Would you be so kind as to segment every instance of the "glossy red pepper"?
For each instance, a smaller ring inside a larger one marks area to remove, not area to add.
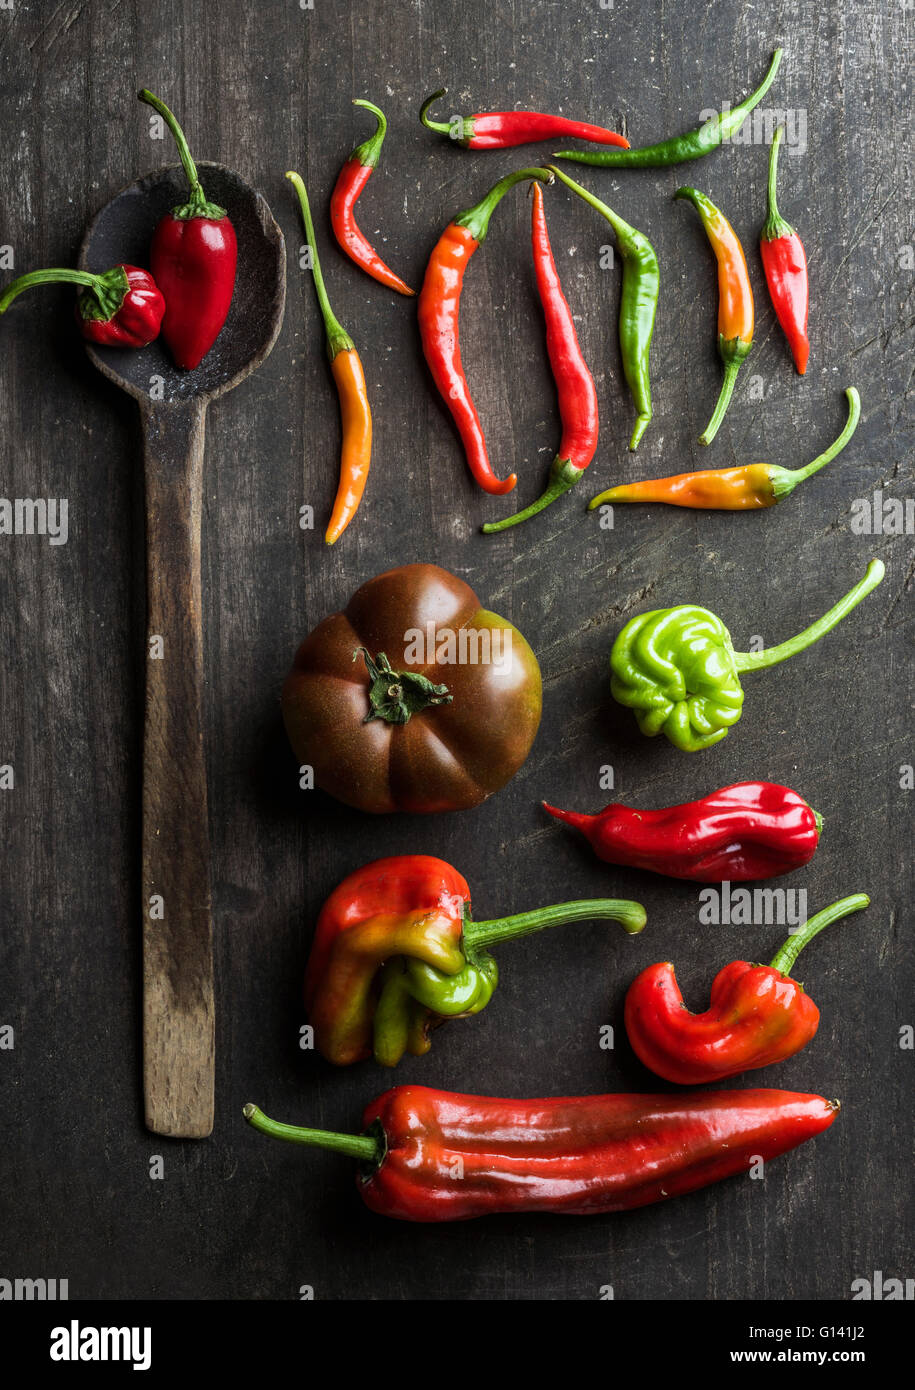
[[[616,132],[591,124],[535,111],[507,111],[475,114],[467,118],[453,117],[448,123],[432,121],[427,114],[430,107],[446,94],[446,89],[439,89],[425,100],[420,111],[421,122],[430,130],[448,136],[463,147],[473,150],[504,149],[560,136],[629,149],[629,141]]]
[[[547,350],[557,391],[562,430],[558,452],[551,465],[548,486],[541,496],[521,511],[497,522],[485,524],[482,529],[485,533],[497,532],[519,523],[538,513],[577,483],[592,460],[597,447],[599,426],[597,394],[593,378],[581,352],[571,311],[563,293],[549,239],[540,184],[535,182],[532,186],[532,248],[537,286],[545,318]]]
[[[800,238],[794,230],[779,214],[776,195],[776,181],[778,154],[784,127],[779,126],[772,141],[769,163],[767,217],[760,235],[760,252],[770,296],[780,325],[789,343],[797,371],[803,375],[806,371],[810,347],[807,332],[809,301],[808,273],[805,252]]]
[[[360,1136],[278,1124],[249,1103],[243,1112],[250,1125],[280,1140],[342,1152],[359,1160],[358,1189],[367,1207],[380,1214],[413,1222],[456,1221],[499,1213],[531,1211],[587,1215],[625,1211],[678,1196],[738,1174],[794,1148],[831,1126],[840,1104],[816,1095],[764,1089],[657,1095],[620,1094],[516,1100],[458,1094],[411,1085],[390,1089],[367,1107]]]
[[[870,905],[866,894],[855,894],[831,905],[806,922],[782,947],[768,967],[735,960],[719,972],[712,985],[710,1007],[704,1014],[692,1014],[684,1005],[671,962],[656,963],[639,974],[628,991],[625,1006],[625,1027],[634,1051],[650,1070],[670,1081],[685,1085],[711,1083],[784,1060],[801,1050],[816,1035],[820,1013],[802,986],[788,975],[803,947],[829,924]]]
[[[810,861],[817,847],[823,820],[795,791],[783,786],[762,782],[745,782],[726,786],[697,801],[648,811],[613,802],[596,815],[564,811],[542,802],[548,813],[583,832],[598,857],[610,863],[644,869],[669,876],[701,882],[740,881],[768,878],[795,870]]]
[[[207,201],[183,132],[169,109],[146,88],[139,93],[139,99],[153,107],[161,115],[175,139],[190,188],[188,202],[172,209],[159,223],[154,232],[150,252],[151,270],[167,302],[161,332],[179,368],[194,369],[211,349],[225,322],[233,295],[237,261],[236,234],[224,208]]]
[[[412,296],[416,293],[384,263],[356,223],[354,207],[378,162],[386,131],[386,120],[382,111],[370,102],[358,99],[353,104],[367,109],[375,115],[377,122],[375,134],[355,148],[341,169],[331,199],[330,207],[332,228],[337,241],[343,251],[373,279],[405,296]]]
[[[134,266],[121,264],[101,274],[64,269],[48,269],[25,274],[11,283],[0,297],[0,314],[4,313],[19,294],[33,286],[49,283],[73,283],[84,287],[76,300],[76,319],[84,338],[99,345],[134,349],[144,347],[158,336],[165,309],[164,298],[149,272]]]

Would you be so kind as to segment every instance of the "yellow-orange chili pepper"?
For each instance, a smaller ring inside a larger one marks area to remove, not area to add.
[[[297,193],[311,257],[311,268],[318,300],[325,326],[327,347],[332,373],[338,392],[342,429],[342,443],[338,489],[325,537],[327,544],[335,543],[354,517],[362,498],[371,462],[372,420],[362,364],[353,342],[334,315],[329,303],[320,266],[310,208],[304,183],[296,172],[288,172],[286,176],[293,184]]]
[[[692,202],[698,212],[718,263],[719,308],[718,313],[718,349],[725,368],[724,378],[718,400],[710,421],[699,440],[702,445],[710,444],[716,435],[729,404],[740,365],[751,349],[754,327],[754,303],[746,260],[741,243],[728,220],[707,197],[693,188],[685,186],[676,191],[674,198],[685,198]]]
[[[610,488],[594,498],[589,504],[589,510],[606,503],[658,502],[687,508],[737,510],[767,508],[789,495],[797,485],[835,458],[845,447],[854,433],[860,417],[860,397],[854,387],[846,389],[848,416],[845,427],[837,439],[813,461],[801,469],[789,470],[773,465],[757,463],[734,468],[696,471],[658,479],[649,479]]]

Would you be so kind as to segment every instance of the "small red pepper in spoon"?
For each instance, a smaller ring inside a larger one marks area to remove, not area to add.
[[[819,1011],[801,985],[788,975],[803,947],[830,923],[868,907],[870,898],[862,893],[843,898],[815,915],[783,945],[769,967],[736,960],[720,970],[712,985],[709,1010],[695,1015],[686,1008],[670,961],[651,965],[638,976],[629,989],[625,1004],[625,1024],[630,1043],[642,1062],[657,1075],[681,1085],[705,1084],[787,1059],[807,1045],[818,1031]]]
[[[236,234],[224,208],[206,200],[185,136],[170,109],[146,88],[139,93],[139,99],[152,107],[163,118],[175,140],[190,189],[188,200],[161,219],[153,235],[150,254],[152,272],[165,298],[166,310],[161,332],[179,368],[194,369],[212,347],[225,322],[233,294],[237,260]]]
[[[4,313],[19,294],[33,286],[50,283],[73,283],[85,287],[77,299],[76,318],[84,338],[99,345],[127,348],[142,348],[158,336],[165,309],[165,300],[149,272],[133,266],[122,264],[100,274],[68,269],[47,269],[24,274],[11,283],[0,298],[0,314]]]

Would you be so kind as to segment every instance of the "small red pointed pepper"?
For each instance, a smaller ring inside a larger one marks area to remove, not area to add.
[[[236,234],[224,208],[207,201],[184,135],[172,112],[154,94],[143,88],[138,99],[153,107],[165,122],[175,140],[190,188],[188,200],[164,216],[154,231],[150,252],[152,272],[165,298],[166,309],[161,331],[178,367],[189,370],[195,368],[212,347],[228,315],[234,288],[237,259]]]
[[[498,982],[496,963],[485,948],[562,923],[603,918],[619,921],[628,933],[640,932],[646,922],[644,909],[635,902],[605,899],[587,900],[547,907],[488,922],[474,922],[470,916],[470,891],[465,879],[448,863],[429,856],[411,855],[385,858],[363,866],[340,883],[322,907],[306,972],[305,1000],[317,1050],[330,1061],[343,1066],[373,1056],[382,1065],[395,1066],[407,1051],[419,1057],[430,1049],[430,1030],[450,1017],[467,1017],[485,1008]]]
[[[583,832],[598,857],[609,863],[642,869],[672,877],[700,882],[743,881],[768,878],[795,870],[808,862],[817,849],[823,819],[791,788],[763,782],[743,782],[722,788],[697,801],[647,811],[612,802],[596,815],[565,811],[542,802],[549,814]]]
[[[712,983],[710,1009],[696,1016],[686,1009],[670,961],[650,966],[635,979],[628,992],[625,1005],[625,1024],[630,1043],[642,1062],[657,1075],[681,1085],[705,1084],[782,1061],[802,1050],[816,1034],[820,1013],[802,986],[788,975],[803,947],[829,924],[870,905],[866,894],[856,894],[839,901],[814,916],[784,944],[769,967],[736,960],[722,969]]]
[[[469,117],[454,117],[448,122],[432,121],[428,115],[429,108],[446,94],[446,89],[440,89],[425,99],[420,111],[420,120],[426,128],[449,137],[465,148],[473,150],[503,149],[559,137],[578,139],[629,150],[629,140],[615,132],[595,125],[545,113],[530,111],[506,111],[475,114]]]
[[[807,264],[803,244],[795,231],[779,214],[776,196],[776,182],[778,154],[784,127],[779,126],[772,141],[769,160],[767,218],[761,231],[760,252],[771,299],[780,325],[788,341],[798,373],[805,374],[809,355],[809,341],[807,333],[809,298]]]
[[[149,272],[134,266],[121,264],[101,274],[65,269],[48,269],[25,274],[11,283],[0,297],[0,314],[4,313],[19,294],[33,286],[49,283],[74,283],[84,287],[77,299],[76,318],[84,338],[99,345],[134,349],[144,347],[158,336],[165,309],[164,298]]]
[[[330,206],[332,227],[336,239],[342,250],[371,277],[387,287],[405,296],[412,296],[416,293],[384,263],[356,223],[354,208],[378,162],[386,131],[386,119],[382,111],[370,102],[356,98],[352,104],[368,109],[376,116],[377,130],[369,139],[357,146],[342,167],[332,194]]]

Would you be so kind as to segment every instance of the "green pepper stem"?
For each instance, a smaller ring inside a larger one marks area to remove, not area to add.
[[[808,919],[802,928],[788,939],[776,954],[771,963],[771,968],[786,976],[790,974],[800,953],[817,934],[832,923],[853,913],[860,911],[869,906],[870,897],[862,892],[840,900]]]
[[[549,906],[503,918],[480,922],[465,919],[463,937],[464,950],[469,959],[476,951],[557,925],[579,921],[606,919],[620,922],[628,934],[636,934],[642,930],[647,920],[644,907],[638,903],[626,900],[592,899]]]
[[[518,182],[528,179],[537,179],[547,184],[554,182],[554,175],[547,169],[534,167],[517,170],[497,182],[477,204],[459,214],[453,219],[454,225],[465,227],[477,243],[481,243],[487,234],[491,217],[501,198]]]
[[[311,254],[311,268],[317,296],[325,327],[327,348],[331,362],[342,351],[354,350],[354,343],[335,316],[329,302],[318,255],[315,233],[306,188],[299,174],[294,171],[287,171],[286,176],[292,183],[297,193],[308,246]]]
[[[840,623],[883,579],[886,566],[878,559],[874,559],[869,563],[865,576],[848,593],[817,621],[792,638],[772,648],[753,653],[735,653],[735,669],[740,672],[771,667],[789,658],[814,644]]]
[[[780,65],[784,50],[779,46],[774,52],[768,71],[760,85],[742,102],[733,107],[724,117],[718,117],[722,140],[727,139],[739,129],[747,115],[757,106],[772,84]]]
[[[836,457],[846,446],[855,432],[859,422],[861,410],[859,393],[854,387],[846,389],[845,393],[848,404],[848,414],[846,423],[841,433],[829,447],[810,463],[801,469],[789,470],[774,466],[770,467],[770,479],[774,496],[778,499],[791,493],[798,484],[818,471]]]
[[[301,1145],[320,1147],[344,1154],[364,1162],[379,1164],[384,1156],[384,1147],[380,1139],[368,1134],[354,1135],[289,1125],[275,1121],[266,1116],[256,1105],[249,1103],[243,1108],[243,1114],[248,1123],[257,1130],[274,1138]]]
[[[7,287],[0,298],[0,314],[6,312],[12,302],[24,291],[35,286],[50,283],[72,283],[83,286],[94,294],[100,306],[106,313],[107,318],[113,317],[120,307],[129,286],[125,270],[119,266],[101,275],[65,268],[54,268],[30,272],[19,277]]]
[[[702,445],[709,445],[715,437],[720,427],[731,400],[738,372],[742,361],[742,356],[725,363],[724,375],[718,399],[709,422],[698,441]]]
[[[173,215],[183,218],[197,216],[218,219],[226,216],[226,211],[217,205],[209,203],[201,186],[196,166],[183,131],[174,115],[164,102],[144,87],[138,94],[138,99],[152,107],[164,120],[176,144],[181,162],[189,185],[189,195],[187,204],[173,210]]]
[[[556,456],[551,466],[548,486],[541,496],[520,511],[496,522],[485,523],[481,529],[486,534],[496,533],[523,522],[544,509],[578,482],[584,471],[572,464],[570,458],[563,459]]]
[[[619,240],[621,253],[625,256],[629,251],[632,240],[639,235],[635,229],[586,188],[571,178],[556,166],[550,165],[547,169],[599,213],[610,223]]]
[[[794,235],[794,228],[780,216],[778,209],[776,187],[778,158],[782,137],[786,128],[781,124],[777,129],[771,143],[768,168],[767,197],[767,216],[761,232],[761,237],[768,241]]]
[[[448,89],[439,89],[426,98],[420,109],[420,121],[428,129],[434,132],[450,136],[452,132],[452,123],[434,121],[429,118],[427,113],[430,107],[446,95]],[[464,123],[462,118],[462,139]]]
[[[355,159],[364,167],[374,168],[377,164],[386,134],[387,124],[384,114],[378,107],[369,101],[361,99],[354,99],[352,104],[367,109],[375,115],[377,122],[377,127],[374,134],[355,148],[350,158]]]

